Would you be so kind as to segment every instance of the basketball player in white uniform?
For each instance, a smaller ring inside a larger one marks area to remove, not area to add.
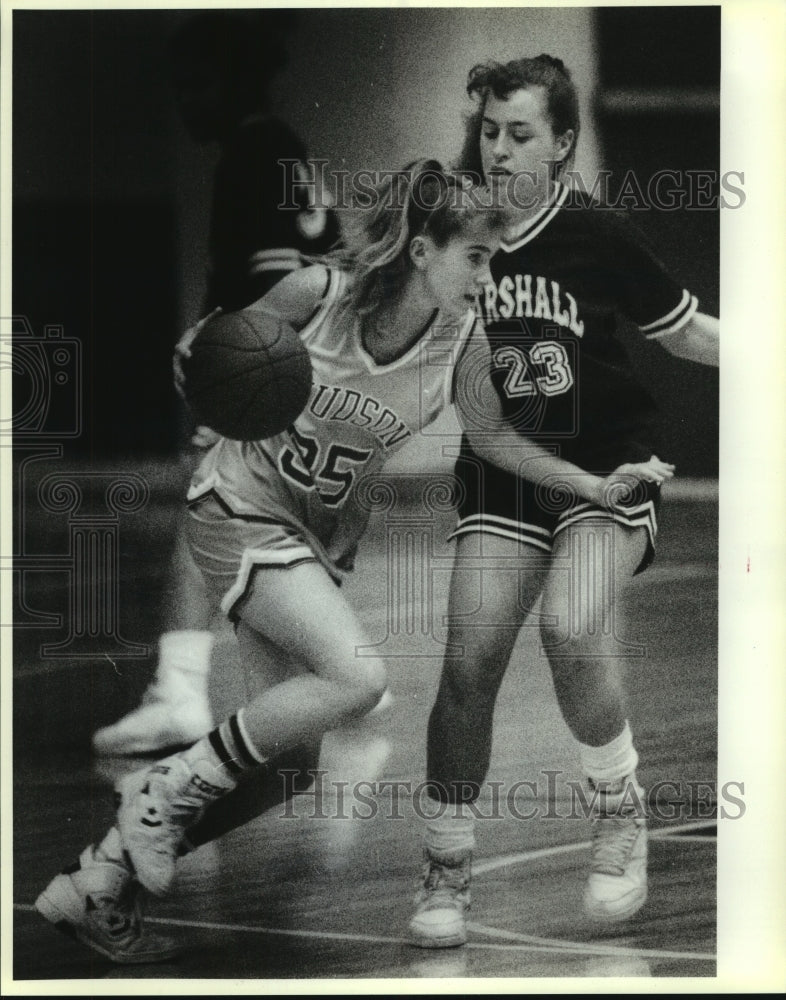
[[[116,962],[147,962],[171,956],[172,944],[144,934],[133,888],[139,883],[154,894],[165,894],[173,882],[178,854],[245,821],[251,813],[247,791],[259,801],[279,787],[278,761],[374,708],[386,688],[384,665],[375,657],[356,657],[356,648],[370,643],[337,583],[348,569],[366,522],[357,484],[443,411],[454,396],[454,367],[483,336],[473,305],[490,275],[488,262],[501,234],[499,213],[477,206],[432,160],[383,181],[374,206],[360,213],[361,228],[343,256],[340,269],[317,266],[293,273],[271,290],[260,303],[298,329],[312,359],[315,380],[309,404],[287,433],[260,443],[218,442],[204,459],[189,491],[192,554],[226,614],[234,620],[243,666],[262,692],[188,749],[121,781],[117,822],[98,846],[87,848],[77,863],[55,878],[39,897],[36,908],[49,920]],[[271,647],[280,653],[271,665]]]

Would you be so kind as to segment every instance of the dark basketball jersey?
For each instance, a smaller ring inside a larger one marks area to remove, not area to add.
[[[514,237],[505,239],[491,261],[493,284],[487,287],[481,305],[494,360],[492,378],[507,418],[522,434],[541,444],[558,448],[561,456],[590,471],[610,471],[623,462],[647,460],[654,451],[654,402],[634,375],[619,333],[621,315],[636,323],[646,338],[657,338],[686,324],[697,308],[697,300],[673,280],[646,245],[642,236],[623,213],[602,207],[584,194],[559,185],[550,204],[537,214]]]
[[[304,182],[309,180],[305,147],[285,122],[269,115],[259,114],[245,120],[226,144],[215,174],[209,245],[210,273],[206,305],[207,311],[219,305],[226,311],[239,309],[260,298],[279,280],[292,270],[306,265],[303,257],[325,253],[340,238],[336,212],[309,203],[312,190],[305,182],[292,189],[295,176]]]

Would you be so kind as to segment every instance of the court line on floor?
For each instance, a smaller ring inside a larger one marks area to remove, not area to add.
[[[599,955],[644,958],[679,959],[701,961],[715,961],[717,956],[709,953],[668,951],[645,949],[633,949],[625,947],[540,938],[470,922],[466,926],[475,932],[511,942],[548,944],[550,949]],[[506,856],[473,865],[473,877],[511,865],[524,863],[544,857],[574,852],[591,848],[591,841],[582,841],[571,844],[552,846]],[[713,838],[704,836],[691,836],[689,831],[707,829],[717,826],[717,819],[696,822],[650,831],[650,838],[665,840],[673,839],[683,841],[713,843]]]
[[[711,564],[703,563],[665,563],[657,567],[653,566],[647,572],[636,579],[636,587],[655,586],[678,580],[686,580],[707,577],[717,577],[717,568]]]
[[[698,834],[694,835],[686,834],[668,834],[658,837],[659,840],[695,843],[715,843],[714,837]]]
[[[472,922],[467,927],[480,935],[502,939],[505,943],[479,942],[468,942],[467,947],[476,950],[490,949],[535,951],[548,953],[566,952],[615,957],[677,959],[703,961],[714,961],[716,956],[704,953],[664,951],[542,938],[486,926]],[[195,930],[206,930],[323,940],[392,945],[412,945],[408,939],[376,935],[297,929],[269,928],[253,925],[163,918],[147,918],[149,923]],[[566,845],[557,845],[481,862],[474,866],[473,873],[477,876],[502,867],[589,848],[592,842],[582,841]],[[649,836],[659,839],[676,838],[685,839],[684,832],[708,828],[717,824],[716,819],[702,823],[690,823],[653,831]],[[22,912],[37,912],[32,904],[14,904],[12,909]],[[691,838],[712,844],[712,837]]]
[[[473,877],[505,867],[524,863],[546,857],[586,850],[591,847],[591,841],[586,840],[568,844],[556,845],[540,848],[479,862],[473,865]],[[684,834],[690,831],[709,828],[717,825],[717,819],[683,824],[677,826],[660,828],[649,832],[650,839],[668,839],[673,837],[685,840]],[[700,837],[703,842],[713,843],[713,839],[708,837]]]
[[[593,944],[589,942],[571,942],[523,935],[469,922],[468,928],[486,936],[504,938],[506,943],[468,941],[466,947],[471,950],[530,951],[545,953],[580,953],[611,957],[715,960],[716,956],[700,953],[659,951]],[[242,933],[355,943],[413,946],[408,938],[345,932],[317,931],[308,929],[274,928],[251,925],[160,917],[156,918],[146,918],[146,923],[192,930],[221,931],[232,933]],[[13,910],[20,912],[37,912],[32,904],[13,904]],[[424,951],[420,950],[416,953],[422,955]]]
[[[695,952],[682,952],[609,945],[601,945],[590,942],[572,941],[560,939],[543,938],[479,924],[474,922],[467,922],[467,928],[478,933],[512,942],[547,945],[553,950],[585,953],[595,955],[622,957],[683,959],[705,961],[715,961],[717,956],[711,953]]]
[[[407,939],[375,935],[344,932],[319,931],[293,928],[273,928],[256,925],[203,921],[164,917],[145,917],[145,924],[153,924],[199,930],[224,931],[236,933],[253,933],[263,935],[335,940],[364,943],[393,944],[407,944]],[[37,912],[35,905],[14,903],[12,909],[22,912]]]

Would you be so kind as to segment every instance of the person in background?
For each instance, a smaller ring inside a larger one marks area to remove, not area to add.
[[[312,200],[313,185],[291,183],[309,180],[306,147],[290,126],[269,110],[269,87],[286,62],[286,40],[296,23],[296,12],[288,10],[209,11],[186,20],[171,38],[168,51],[170,76],[182,120],[196,143],[219,143],[221,153],[214,177],[209,233],[209,268],[203,316],[219,309],[232,312],[255,302],[285,276],[303,267],[307,258],[327,252],[341,239],[337,213]],[[208,686],[215,635],[211,629],[212,614],[202,577],[191,558],[181,525],[176,538],[165,596],[164,624],[155,676],[143,696],[141,705],[116,722],[93,733],[93,750],[100,755],[131,755],[153,753],[188,744],[212,729],[212,717]],[[187,460],[189,464],[218,438],[210,428],[199,426],[194,430]],[[285,200],[298,208],[280,209]]]

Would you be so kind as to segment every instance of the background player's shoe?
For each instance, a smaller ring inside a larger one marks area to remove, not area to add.
[[[387,686],[378,703],[365,717],[376,720],[386,718],[392,710],[395,699]]]
[[[68,934],[112,961],[121,964],[140,964],[166,961],[176,956],[180,950],[172,940],[144,931],[140,886],[135,882],[129,869],[116,861],[97,861],[93,846],[88,846],[77,862],[54,878],[37,899],[35,905],[39,913],[59,930]]]
[[[181,755],[174,755],[148,768],[133,773],[121,779],[115,788],[119,798],[117,824],[123,846],[129,856],[139,882],[154,895],[163,895],[168,891],[174,879],[177,860],[186,830],[196,822],[205,807],[212,801],[226,793],[227,789],[212,785],[198,777]]]
[[[212,632],[194,629],[166,632],[159,638],[159,654],[155,680],[147,689],[139,707],[114,724],[98,730],[93,737],[93,750],[100,755],[124,756],[169,751],[190,745],[214,728],[208,689],[212,650],[215,638]]]
[[[593,919],[611,921],[627,919],[641,908],[647,897],[647,835],[643,789],[632,779],[628,779],[620,793],[599,794],[600,809],[593,819],[593,838],[591,872],[584,893],[584,908],[587,915]]]
[[[427,853],[422,885],[416,897],[416,911],[409,925],[410,940],[417,946],[423,948],[443,948],[460,946],[466,942],[466,913],[470,906],[471,855],[467,851],[450,855],[435,856]]]
[[[114,724],[97,730],[92,739],[93,749],[98,755],[117,756],[127,756],[170,751],[175,748],[189,746],[208,733],[213,727],[212,714],[206,696],[185,698],[178,700],[162,696],[160,689],[155,683],[145,693],[141,705]]]

